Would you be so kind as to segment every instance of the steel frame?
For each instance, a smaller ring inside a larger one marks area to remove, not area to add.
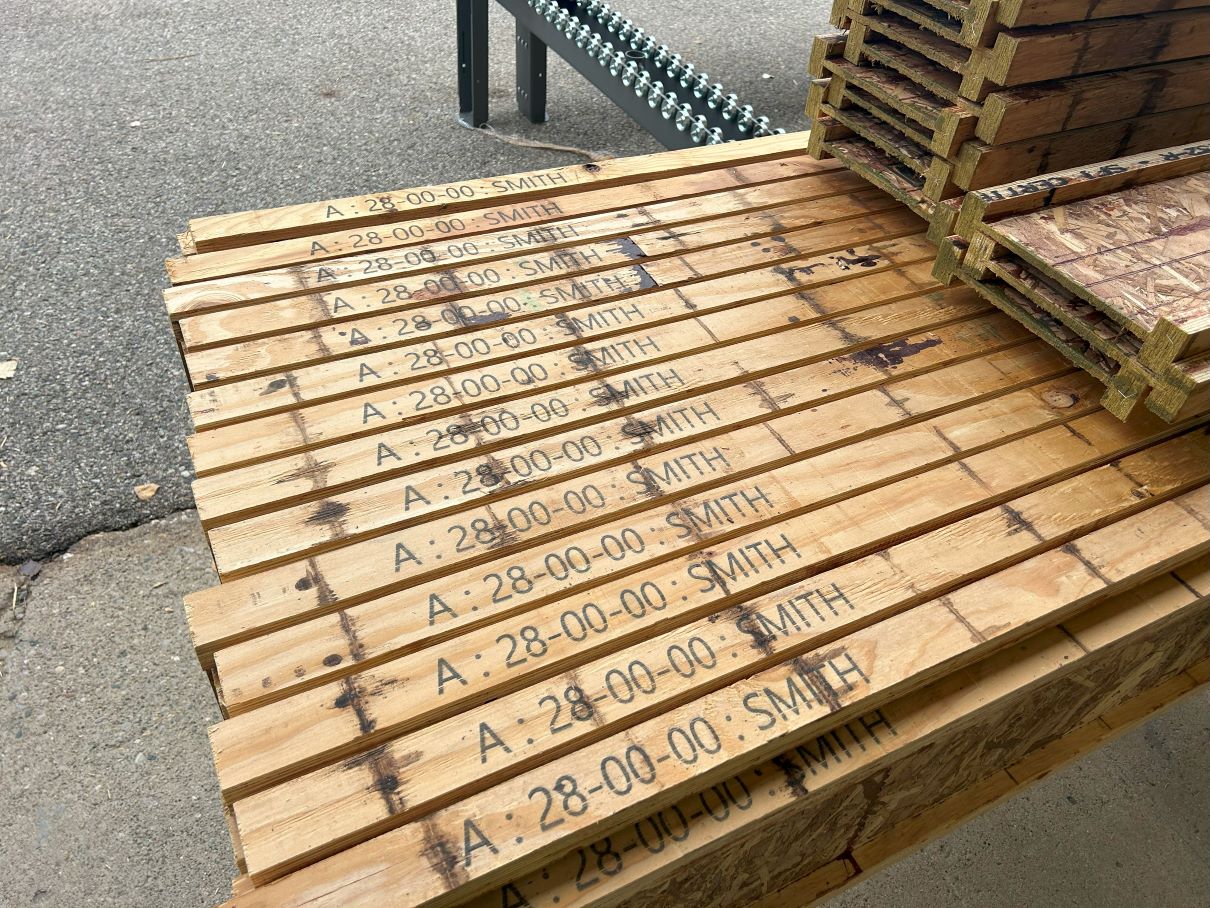
[[[767,117],[756,117],[750,105],[740,105],[739,99],[694,67],[599,0],[495,0],[516,22],[516,97],[519,111],[533,123],[546,121],[547,48],[551,48],[667,148],[682,148],[750,138],[785,131],[771,128]],[[477,128],[488,122],[488,0],[457,0],[460,120]]]

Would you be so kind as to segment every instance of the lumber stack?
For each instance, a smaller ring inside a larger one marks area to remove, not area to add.
[[[931,274],[936,251],[913,212],[834,162],[812,160],[798,135],[191,221],[165,297],[190,379],[196,500],[221,582],[186,599],[191,635],[223,710],[209,737],[238,862],[233,905],[633,905],[807,901],[844,885],[1206,682],[1210,631],[1210,453],[1205,416],[1167,424],[1142,409],[1125,424],[1100,407],[1101,386],[968,287],[946,288]]]
[[[1140,403],[1165,420],[1173,421],[1210,409],[1210,141],[1102,163],[1097,168],[1052,174],[967,195],[959,206],[949,202],[946,220],[955,223],[956,235],[943,243],[935,273],[943,281],[960,278],[1108,386],[1102,405],[1123,419]]]
[[[818,156],[834,156],[930,220],[939,202],[978,189],[1204,138],[1210,133],[1210,6],[1199,0],[1116,0],[1109,2],[1031,0],[836,0],[831,21],[847,32],[815,39],[808,70],[817,81],[809,95],[807,112],[813,121],[811,149]]]

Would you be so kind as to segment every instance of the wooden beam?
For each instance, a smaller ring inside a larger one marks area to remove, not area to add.
[[[317,203],[308,203],[241,213],[191,219],[188,230],[194,248],[201,252],[330,231],[337,226],[348,228],[468,210],[507,199],[514,202],[559,196],[589,187],[625,185],[653,177],[728,167],[734,164],[787,157],[801,152],[805,144],[803,135],[788,134],[771,136],[735,145],[710,146],[663,154],[649,155],[420,188],[373,193]]]
[[[510,780],[298,872],[273,885],[258,888],[239,904],[323,904],[325,890],[347,906],[394,896],[415,905],[448,905],[507,879],[623,820],[642,818],[646,809],[676,802],[680,795],[728,777],[731,769],[773,755],[829,725],[857,715],[916,685],[958,668],[1126,589],[1142,578],[1160,575],[1196,553],[1170,535],[1141,546],[1132,542],[1124,559],[1122,542],[1139,538],[1138,527],[1155,509],[1081,539],[1077,550],[1057,551],[952,594],[839,639],[834,644],[730,686],[679,709]],[[607,779],[612,762],[628,755],[640,762],[609,794],[595,791],[595,778]],[[802,699],[794,712],[774,710],[772,695],[783,688]],[[987,594],[988,589],[1004,590],[1006,581],[1016,594],[1010,606]],[[1207,527],[1190,519],[1206,538],[1196,545],[1210,545]]]
[[[493,232],[510,225],[529,228],[558,221],[717,192],[721,189],[767,184],[813,172],[825,172],[825,167],[806,165],[799,156],[745,163],[723,169],[711,169],[527,202],[509,201],[456,214],[403,220],[376,228],[345,229],[171,259],[165,262],[171,282],[176,285],[270,269],[300,263],[311,263],[369,251],[377,252],[404,247],[416,247],[435,242],[446,243]]]

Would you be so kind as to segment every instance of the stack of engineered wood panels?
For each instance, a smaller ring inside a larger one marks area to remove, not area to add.
[[[191,635],[225,717],[209,731],[238,865],[232,905],[584,905],[808,901],[846,884],[1206,683],[1210,630],[1210,449],[1206,417],[1166,424],[1142,410],[1125,424],[1100,407],[1101,386],[968,287],[945,288],[932,274],[936,251],[913,212],[832,161],[814,161],[796,135],[191,221],[165,297],[190,379],[196,500],[221,582],[186,598]]]
[[[929,219],[940,201],[973,190],[1210,136],[1210,5],[1200,0],[1077,0],[836,0],[831,21],[847,33],[816,38],[808,69],[817,81],[809,96],[807,113],[814,120],[811,149],[818,156],[834,156]]]
[[[1141,403],[1169,422],[1210,409],[1210,139],[1194,144],[1106,162],[1094,168],[1052,174],[967,195],[959,207],[947,203],[957,234],[943,243],[934,274],[945,283],[958,276],[1108,386],[1103,406],[1123,418]]]

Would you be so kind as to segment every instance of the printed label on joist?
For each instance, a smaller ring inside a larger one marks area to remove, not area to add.
[[[805,325],[831,314],[801,290],[786,292],[795,285],[784,271],[767,277],[769,287],[779,285],[783,295],[711,313],[709,302],[698,308],[693,290],[643,297],[629,305],[615,304],[562,314],[535,324],[502,331],[490,329],[441,342],[433,341],[297,368],[283,374],[248,380],[192,393],[190,408],[200,429],[214,422],[231,422],[387,387],[400,388],[443,376],[463,396],[472,400],[486,393],[504,393],[509,386],[523,388],[579,376],[605,373],[629,362],[666,359],[704,345]],[[833,262],[817,270],[822,281],[864,267],[875,269],[883,264],[876,251],[861,265]],[[649,313],[657,323],[675,315],[675,322],[645,326]],[[755,275],[756,286],[760,288],[763,275]],[[495,363],[494,368],[476,366]]]
[[[432,187],[396,191],[241,213],[191,219],[188,232],[198,252],[308,234],[345,226],[393,221],[483,206],[508,198],[516,201],[562,194],[581,188],[613,186],[652,178],[802,154],[805,139],[800,133],[757,138],[734,147],[730,143],[668,154],[654,155],[446,184]]]
[[[339,495],[356,484],[371,490],[397,478],[410,477],[421,483],[444,474],[453,479],[489,474],[498,479],[466,490],[470,495],[503,493],[516,484],[541,483],[616,457],[657,450],[673,443],[756,419],[855,394],[886,396],[868,388],[881,379],[925,373],[968,358],[975,350],[985,354],[961,374],[1026,382],[1067,370],[1065,362],[1038,343],[1020,346],[1029,334],[1005,316],[987,314],[921,335],[910,335],[886,346],[869,348],[857,355],[786,369],[762,378],[723,385],[710,392],[634,410],[622,417],[607,411],[589,425],[567,430],[571,412],[544,413],[551,428],[539,438],[530,438],[539,429],[512,407],[469,414],[451,427],[413,427],[372,436],[373,443],[351,442],[320,449],[304,462],[298,455],[197,479],[193,490],[203,525],[210,527],[261,511]],[[844,432],[844,422],[839,419],[831,429],[821,429],[826,439]],[[888,392],[898,399],[902,392],[892,383]],[[464,502],[461,492],[449,500],[453,505]]]
[[[461,461],[331,495],[318,502],[300,504],[210,530],[211,545],[221,570],[241,563],[269,562],[286,554],[340,542],[406,522],[415,522],[492,496],[491,508],[503,518],[497,525],[484,516],[480,521],[490,536],[564,530],[565,513],[586,514],[622,506],[601,488],[617,489],[619,473],[589,473],[569,486],[561,482],[538,492],[532,488],[558,480],[559,476],[618,461],[627,483],[649,497],[731,474],[757,462],[746,452],[738,460],[727,456],[727,450],[744,448],[748,438],[760,450],[769,435],[757,427],[719,435],[706,433],[737,423],[768,419],[796,403],[801,395],[780,376],[775,380],[723,390],[706,397],[689,399],[674,409],[599,423],[518,449],[505,448],[497,453]],[[787,415],[764,424],[784,439],[799,437],[810,444],[795,453],[807,453],[918,416],[889,389],[817,407],[800,416]],[[953,397],[940,390],[933,402],[937,407],[967,402],[981,392],[1004,387],[1008,373],[972,367],[954,372]],[[1087,377],[1075,377],[1048,390],[1073,416],[1098,396],[1095,384]],[[1022,369],[1012,379],[1023,384],[1055,371],[1055,362],[1027,350],[1018,361]],[[593,489],[591,503],[577,489],[586,481]],[[668,443],[704,436],[694,444],[667,448]],[[504,497],[521,487],[534,498]],[[777,460],[787,455],[780,447],[773,449]],[[517,534],[505,544],[521,541]],[[655,458],[654,446],[663,448]]]
[[[469,210],[460,214],[409,220],[356,230],[338,230],[294,239],[199,254],[166,261],[172,283],[179,284],[280,267],[433,242],[444,242],[505,229],[528,227],[609,211],[618,211],[683,198],[689,198],[743,186],[758,185],[831,170],[808,157],[795,157],[653,180],[646,182],[517,203],[504,202],[495,207]]]
[[[245,297],[251,290],[235,291],[202,283],[165,290],[169,312],[174,316],[237,305],[261,305],[298,295],[322,305],[330,318],[353,314],[372,300],[377,304],[431,298],[440,293],[464,292],[535,281],[553,274],[594,270],[646,257],[657,258],[685,250],[808,227],[844,216],[830,213],[833,208],[848,212],[885,210],[891,207],[872,193],[838,195],[834,201],[801,202],[802,190],[781,185],[736,191],[739,213],[706,221],[708,212],[680,226],[661,226],[659,220],[645,213],[628,215],[625,222],[609,215],[609,229],[533,228],[538,249],[518,258],[515,253],[525,251],[516,234],[507,234],[508,239],[460,241],[461,254],[450,254],[441,262],[430,248],[389,252],[372,257],[319,263],[301,275],[287,269],[261,300]],[[480,246],[489,260],[481,265],[459,266],[459,260],[481,258]],[[695,211],[703,206],[699,200],[667,204]],[[257,275],[222,279],[229,284],[251,284]],[[594,239],[594,233],[615,234],[615,239]],[[738,203],[750,199],[752,211]],[[381,293],[389,288],[395,292],[387,299]],[[758,207],[763,200],[771,207]],[[868,208],[859,207],[868,198]]]
[[[737,373],[758,376],[779,367],[825,359],[847,348],[893,342],[907,333],[961,319],[963,306],[968,317],[986,305],[968,291],[943,293],[925,309],[950,308],[951,316],[929,322],[926,311],[914,315],[898,303],[884,315],[876,312],[841,316],[815,324],[800,324],[810,313],[799,296],[782,303],[785,330],[772,337],[743,340],[743,325],[705,316],[714,324],[713,338],[697,319],[691,323],[698,342],[654,351],[649,365],[636,347],[626,348],[639,353],[633,368],[603,367],[577,348],[538,357],[537,368],[513,375],[519,364],[491,367],[437,379],[420,387],[391,387],[210,428],[190,438],[190,448],[200,474],[356,437],[377,434],[394,427],[441,419],[445,425],[465,424],[466,410],[485,397],[523,412],[534,403],[553,399],[547,388],[566,403],[577,401],[571,413],[581,421],[601,416],[607,408],[623,409],[642,402],[637,399],[675,388],[682,397],[718,384]]]
[[[449,337],[445,344],[434,344],[452,364],[489,354],[490,350],[467,348],[472,357],[459,354],[457,344],[477,344],[476,336],[492,344],[497,356],[529,348],[549,337],[549,343],[582,337],[616,328],[673,319],[748,302],[789,290],[826,286],[855,273],[868,274],[933,258],[934,249],[917,236],[849,248],[820,259],[812,256],[767,267],[768,250],[744,246],[716,261],[713,270],[750,260],[752,267],[740,279],[733,275],[711,277],[711,270],[686,273],[668,289],[660,289],[642,265],[602,272],[587,277],[530,286],[521,298],[509,295],[410,308],[401,313],[361,318],[274,336],[271,341],[244,342],[189,352],[186,359],[195,384],[234,379],[287,366],[354,357],[385,348],[421,347]],[[908,285],[924,289],[932,283],[927,276],[914,284],[904,279],[894,290],[902,295]],[[666,288],[672,275],[665,268],[660,275]]]
[[[574,669],[551,683],[531,687],[384,745],[368,760],[356,758],[299,778],[236,803],[235,811],[249,864],[294,863],[310,852],[329,850],[346,836],[364,836],[424,812],[426,801],[484,784],[494,775],[520,767],[541,754],[603,736],[628,722],[703,694],[842,633],[872,622],[988,571],[1152,503],[1115,484],[1112,468],[1105,468],[1102,491],[1114,497],[1095,513],[1053,511],[1066,492],[1089,490],[1077,482],[1033,496],[859,560]],[[1149,515],[1148,531],[1210,538],[1210,529],[1200,525],[1184,506],[1162,505]],[[574,640],[609,631],[610,619],[600,607],[562,614],[560,633]],[[539,629],[529,624],[515,643],[516,658],[547,645]],[[445,663],[446,683],[462,682],[453,655]],[[667,607],[649,593],[632,601],[644,609]],[[715,578],[704,572],[699,591],[715,589]],[[779,714],[791,705],[776,695],[769,703]],[[737,638],[746,645],[721,658]],[[395,780],[386,793],[380,783],[385,776]]]
[[[551,577],[533,578],[544,569],[540,559],[518,560],[512,573],[469,572],[327,616],[281,633],[280,644],[299,634],[314,634],[311,644],[279,648],[314,653],[316,672],[343,664],[356,671],[359,659],[384,643],[398,649],[408,640],[434,636],[433,618],[446,628],[436,639],[453,640],[448,628],[480,628],[457,633],[457,650],[480,655],[465,667],[450,661],[454,648],[415,653],[237,716],[211,729],[219,777],[224,791],[234,797],[483,702],[518,685],[545,677],[629,631],[659,632],[671,620],[678,624],[875,550],[906,534],[922,532],[1007,500],[1033,486],[1085,470],[1127,453],[1144,441],[1105,413],[1037,434],[806,513],[801,516],[618,578],[610,571],[604,584],[546,605],[533,592],[570,585]],[[1172,476],[1203,475],[1210,460],[1202,431],[1158,448],[1131,455],[1122,467],[1154,478],[1157,488],[1173,485]],[[578,641],[557,635],[565,611],[582,612],[592,602],[610,619],[610,637]],[[488,605],[479,589],[483,581],[499,580],[504,601]],[[645,602],[643,591],[668,608],[626,609],[627,601]],[[1113,467],[1110,480],[1134,489],[1138,484]],[[439,660],[458,670],[455,678]],[[472,583],[465,595],[458,585]]]
[[[841,394],[876,387],[884,377],[924,373],[946,362],[963,359],[979,352],[989,329],[1000,332],[1005,326],[994,321],[986,327],[979,322],[957,325],[949,338],[944,333],[910,340],[919,352],[912,356],[889,359],[881,352],[867,360],[854,360],[847,357],[815,367],[809,366],[787,373],[786,380],[800,383],[804,393],[810,393],[819,399],[829,399],[839,384]],[[216,591],[203,591],[185,598],[192,634],[200,652],[206,653],[290,620],[294,610],[279,613],[268,609],[255,619],[248,616],[240,618]],[[710,408],[687,403],[684,408],[675,404],[670,416],[679,423],[689,419],[709,422]],[[768,400],[776,407],[776,401],[791,392],[784,390],[778,393],[778,383],[768,377],[755,389],[763,392],[768,381]],[[283,480],[306,485],[309,470],[296,470],[289,462]],[[1003,346],[1021,342],[1022,333],[1009,330]],[[286,585],[291,588],[303,581],[291,576]],[[417,449],[423,453],[424,438],[416,438]],[[347,464],[351,470],[359,464],[356,459]],[[941,344],[924,344],[934,339],[945,341]],[[997,370],[996,362],[988,362],[989,369]]]
[[[520,399],[501,406],[460,412],[452,421],[419,424],[196,479],[193,490],[203,522],[208,525],[231,515],[301,498],[319,498],[355,484],[370,483],[409,473],[422,465],[446,463],[469,455],[497,454],[495,472],[506,484],[547,473],[542,461],[532,461],[528,453],[552,444],[547,453],[553,456],[563,441],[580,437],[575,426],[584,423],[585,412],[599,414],[591,423],[607,433],[613,425],[627,436],[630,449],[649,447],[701,423],[701,428],[722,427],[728,420],[708,413],[746,396],[742,386],[755,380],[768,389],[773,410],[811,400],[818,402],[863,390],[883,378],[905,376],[982,352],[992,355],[1029,337],[1014,321],[998,314],[986,314],[923,334],[910,334],[894,341],[806,365],[792,351],[778,371],[725,374],[709,393],[678,394],[677,388],[628,401],[618,395],[592,397],[591,387]],[[524,462],[513,471],[508,464],[518,454],[535,464],[535,473]],[[604,399],[610,406],[591,406]]]
[[[612,437],[591,425],[555,450],[567,469],[577,470],[604,456],[606,449],[632,453],[631,461],[535,492],[499,498],[481,509],[464,513],[455,526],[475,528],[473,535],[490,548],[514,547],[530,535],[568,531],[570,514],[598,517],[674,491],[680,495],[695,483],[746,472],[788,457],[803,455],[818,447],[825,431],[815,413],[781,417],[670,450],[650,459],[635,449],[637,423],[628,422]],[[539,455],[536,463],[531,459],[513,461],[497,456],[481,458],[474,464],[437,471],[431,484],[412,476],[282,511],[227,528],[215,527],[209,536],[219,571],[225,574],[342,543],[406,522],[416,522],[458,502],[493,493],[508,480],[527,486],[536,472],[548,477],[559,468]],[[1095,381],[1080,375],[1046,390],[1069,397],[1072,406],[1065,411],[1043,405],[1048,415],[1070,418],[1088,410],[1097,396]],[[721,421],[719,406],[730,410],[732,395],[718,394],[685,413],[690,426]],[[477,551],[469,530],[447,530],[441,521],[426,523],[426,531],[453,544],[451,554]],[[739,391],[747,419],[774,415],[767,404],[766,389],[747,387]],[[879,418],[886,420],[889,404],[884,395],[876,404]],[[851,417],[849,425],[857,436],[864,427]],[[966,414],[973,424],[977,414]]]
[[[876,481],[879,468],[871,465],[874,445],[883,445],[904,459],[897,465],[906,470],[939,438],[950,451],[985,444],[991,439],[1035,429],[1055,420],[1071,419],[1088,410],[1093,395],[1090,381],[1072,376],[923,423],[919,428],[842,449],[815,463],[815,472],[826,471],[831,464],[847,463],[867,470],[852,482]],[[734,491],[716,490],[697,507],[683,495],[729,480],[735,469],[727,455],[740,448],[713,444],[629,462],[623,477],[637,501],[672,494],[681,496],[662,517],[673,533],[661,546],[690,541],[721,522],[734,531],[740,529],[749,517],[760,517],[772,503],[761,485],[765,476],[754,476],[750,489],[742,484]],[[349,665],[322,652],[323,668],[301,660],[297,634],[291,646],[281,636],[224,650],[216,662],[228,710],[244,709],[251,699],[278,696],[297,685],[312,685],[331,670]],[[449,535],[460,540],[453,549],[498,549],[502,532],[520,538],[529,533],[532,545],[550,529],[539,515],[568,511],[581,516],[592,511],[586,500],[603,504],[609,484],[590,476],[508,507],[506,502],[493,507],[510,524],[497,526],[486,519],[463,513],[448,523]],[[856,437],[892,427],[912,416],[906,406],[872,392],[869,409],[858,409],[854,400],[812,412],[800,427],[767,425],[782,441],[771,445],[767,429],[757,435],[751,447],[772,455],[772,463],[785,459],[783,448],[796,443],[805,451],[830,448],[824,425],[836,415],[833,411],[845,404]],[[565,576],[574,572],[582,582],[611,571],[592,571],[593,557],[583,545],[566,545],[564,540],[541,558],[543,566]],[[738,548],[735,563],[728,566],[730,581],[718,581],[725,591],[734,583],[737,563],[754,575],[769,557],[784,563],[785,540],[776,546],[767,539]],[[648,549],[642,533],[627,524],[617,531],[599,535],[606,558],[616,563],[625,561],[626,548]],[[453,606],[431,602],[429,626],[458,614]],[[374,652],[363,643],[356,649],[361,661],[390,654]],[[689,567],[690,580],[718,567],[708,559],[706,568]],[[563,536],[575,527],[558,518]],[[969,395],[979,397],[980,387],[967,384]],[[423,525],[423,532],[437,535],[432,525]],[[984,427],[994,422],[1001,424],[996,431]],[[932,456],[945,457],[945,451],[937,448]],[[1059,398],[1061,409],[1049,402]],[[544,574],[524,580],[543,580]],[[274,654],[279,649],[290,657]]]
[[[499,230],[470,238],[444,240],[399,248],[386,247],[381,236],[373,232],[367,248],[350,256],[324,259],[313,264],[293,265],[170,288],[163,293],[170,312],[176,315],[235,304],[239,301],[255,302],[320,290],[345,288],[382,279],[448,268],[455,263],[484,262],[524,253],[530,254],[665,227],[669,228],[747,211],[796,204],[852,192],[851,178],[835,178],[827,174],[805,176],[752,187],[734,188],[743,185],[726,171],[717,180],[717,192],[699,197],[651,204],[532,226]],[[323,244],[313,240],[312,253],[328,251]]]
[[[339,855],[340,898],[348,905],[364,897],[370,874],[376,898],[390,897],[415,905],[446,905],[507,879],[514,870],[591,838],[601,826],[641,817],[647,808],[673,803],[682,795],[731,775],[734,770],[774,754],[946,671],[960,666],[1150,576],[1156,576],[1210,546],[1210,530],[1186,513],[1190,533],[1155,535],[1139,528],[1147,523],[1147,512],[1084,537],[1077,548],[1056,549],[814,650],[489,788]],[[322,873],[333,869],[320,863],[254,895],[290,905],[299,886],[314,900],[322,891]],[[249,869],[254,880],[268,873]],[[1154,541],[1139,545],[1140,536]]]
[[[1037,633],[1012,650],[993,654],[977,666],[977,674],[955,673],[835,727],[727,780],[702,789],[631,824],[614,827],[601,837],[468,903],[468,908],[547,908],[602,905],[624,893],[628,897],[694,871],[699,860],[712,860],[718,847],[742,846],[771,829],[819,828],[833,823],[825,799],[837,796],[840,786],[874,781],[871,794],[877,798],[896,777],[919,779],[920,768],[939,774],[948,770],[936,747],[948,758],[953,751],[955,734],[978,743],[996,738],[1027,711],[1037,729],[1039,710],[1053,697],[1064,704],[1053,722],[1079,723],[1079,713],[1071,715],[1073,691],[1094,691],[1088,712],[1112,703],[1121,687],[1105,686],[1105,678],[1124,679],[1125,690],[1143,689],[1154,683],[1141,676],[1138,656],[1121,665],[1121,653],[1141,638],[1155,639],[1149,628],[1205,614],[1207,587],[1195,588],[1175,572],[1111,598],[1057,628]],[[857,814],[865,840],[884,826],[874,814]],[[834,855],[811,843],[812,856],[824,860]],[[1051,737],[1013,738],[1017,748],[1031,740],[1047,742]],[[852,832],[842,828],[838,849],[849,842]]]
[[[778,343],[793,346],[802,351],[817,350],[830,351],[845,338],[864,337],[870,329],[859,322],[868,321],[895,337],[904,333],[965,320],[980,311],[981,305],[969,305],[965,290],[957,299],[947,298],[947,294],[939,294],[942,299],[930,301],[910,299],[879,310],[866,321],[853,316],[841,327],[828,322],[763,339],[768,344]],[[358,535],[357,521],[348,521],[348,508],[336,502],[323,502],[309,521],[318,528],[329,523],[328,540],[335,540],[345,535]],[[684,386],[679,363],[669,368],[654,368],[652,384],[657,390]],[[464,495],[471,487],[485,480],[489,485],[501,482],[502,473],[491,468],[491,463],[478,482],[466,481],[460,490]],[[226,558],[226,554],[215,547],[220,572],[225,574],[240,569],[241,565]],[[698,345],[719,354],[718,340],[713,332],[703,331]],[[426,495],[414,491],[404,495],[404,504],[422,506],[429,502]],[[434,496],[444,494],[447,499],[455,491],[433,488]],[[747,435],[757,444],[760,437],[749,431]],[[445,398],[435,398],[434,407],[445,402]],[[658,348],[658,343],[649,336],[648,343]],[[523,362],[512,369],[524,368]],[[778,321],[784,321],[784,315],[778,315]],[[290,545],[286,539],[279,544]]]
[[[848,206],[850,215],[865,214],[846,225],[829,224],[818,204],[756,213],[736,218],[744,224],[716,230],[711,224],[669,229],[538,255],[503,260],[479,267],[451,268],[414,281],[383,280],[338,291],[323,291],[184,318],[180,324],[189,346],[255,337],[387,313],[405,313],[425,304],[458,303],[439,307],[451,314],[440,321],[468,327],[522,312],[536,313],[553,304],[584,296],[584,287],[596,289],[591,298],[680,283],[770,265],[791,258],[844,252],[848,247],[907,236],[919,231],[919,225],[874,196],[862,196]],[[639,286],[626,289],[608,285],[609,276],[623,280],[637,273],[642,279]],[[469,305],[479,321],[467,317]],[[601,284],[584,283],[590,278],[601,280]],[[490,293],[496,301],[479,299]],[[868,197],[867,210],[858,210]]]

